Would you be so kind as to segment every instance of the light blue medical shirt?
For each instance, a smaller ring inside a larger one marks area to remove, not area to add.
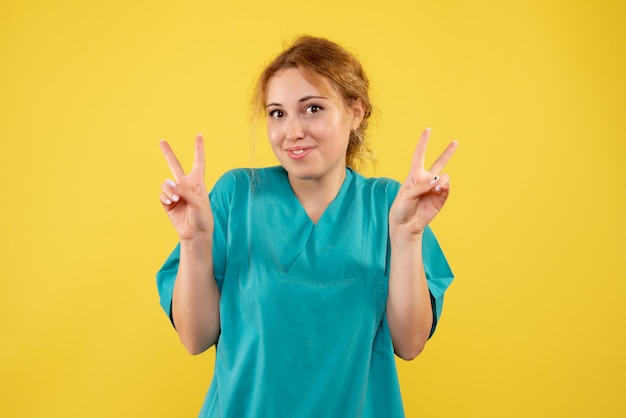
[[[388,236],[388,213],[400,186],[398,182],[383,178],[365,178],[348,168],[342,188],[316,224],[312,222],[291,189],[286,172],[281,166],[261,169],[239,169],[228,172],[215,184],[210,197],[215,222],[213,253],[215,278],[221,291],[220,308],[221,332],[217,345],[214,375],[200,417],[265,418],[349,417],[392,418],[404,416],[391,338],[385,316],[388,287],[390,248]],[[444,292],[454,277],[431,230],[427,228],[423,240],[423,256],[434,315],[433,331],[441,313]],[[171,318],[172,294],[180,253],[177,246],[156,276],[162,307]]]

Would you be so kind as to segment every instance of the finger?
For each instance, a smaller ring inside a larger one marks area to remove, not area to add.
[[[431,192],[438,193],[448,190],[450,185],[449,175],[445,173],[440,175],[436,176],[428,183],[420,183],[409,186],[403,186],[401,189],[403,192],[402,196],[408,200],[413,200],[418,198],[421,196]]]
[[[177,202],[180,200],[180,196],[178,192],[177,191],[177,185],[172,180],[168,179],[166,181],[162,183],[161,188],[163,194],[167,199],[168,200],[172,202]]]
[[[175,155],[173,151],[169,145],[165,140],[160,140],[160,147],[164,155],[169,167],[171,172],[174,176],[177,181],[184,177],[185,173],[179,161]]]
[[[402,185],[400,190],[397,196],[402,196],[402,199],[409,201],[418,199],[421,196],[429,193],[434,191],[437,192],[441,191],[443,186],[450,178],[446,175],[442,175],[440,176],[436,176],[428,182],[419,182],[415,183],[411,182],[408,182]],[[438,190],[434,190],[438,187]]]
[[[172,201],[165,193],[161,193],[159,198],[161,203],[163,207],[167,210],[168,210],[176,203]]]
[[[442,153],[435,161],[432,165],[429,171],[432,174],[438,175],[445,166],[452,156],[456,150],[458,146],[458,141],[455,140],[450,143]]]
[[[202,134],[198,133],[196,137],[195,144],[195,150],[194,161],[192,169],[194,171],[199,171],[202,176],[204,176],[205,168],[205,159],[204,142]]]
[[[407,186],[398,193],[398,199],[408,202],[415,201],[424,195],[432,191],[438,184],[417,183],[410,186]]]
[[[418,172],[423,169],[424,165],[425,157],[427,146],[431,131],[430,128],[426,128],[422,133],[419,140],[413,155],[409,177],[412,177],[412,174]]]
[[[441,192],[445,190],[448,190],[450,185],[450,179],[448,174],[444,173],[436,177],[438,179],[434,182],[431,182],[434,191],[437,192]]]
[[[442,206],[447,201],[450,191],[451,184],[450,183],[449,177],[445,175],[441,175],[442,181],[442,183],[437,186],[434,190],[439,196],[441,200]]]

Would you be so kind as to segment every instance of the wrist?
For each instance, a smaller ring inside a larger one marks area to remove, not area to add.
[[[207,233],[198,233],[193,236],[188,238],[180,238],[180,243],[181,249],[185,248],[190,250],[212,248],[212,235]]]
[[[421,252],[422,244],[422,234],[403,234],[398,236],[390,236],[390,246],[393,253],[397,254],[401,254],[407,252],[413,254]]]
[[[421,243],[424,231],[424,229],[413,230],[409,230],[405,225],[398,225],[390,224],[389,229],[389,235],[391,242],[404,243],[408,244],[415,243]]]

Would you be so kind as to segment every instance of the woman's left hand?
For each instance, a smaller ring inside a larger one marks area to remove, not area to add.
[[[420,237],[424,229],[435,217],[443,207],[449,195],[450,187],[449,176],[441,171],[454,153],[458,145],[457,141],[452,141],[427,171],[424,167],[424,163],[427,146],[430,135],[429,127],[422,133],[414,153],[409,175],[402,185],[390,210],[389,218],[390,234],[400,233],[404,237],[408,239]]]

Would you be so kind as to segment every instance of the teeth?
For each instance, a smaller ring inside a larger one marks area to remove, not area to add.
[[[301,149],[299,150],[293,150],[292,153],[298,155],[303,153],[305,151]]]

